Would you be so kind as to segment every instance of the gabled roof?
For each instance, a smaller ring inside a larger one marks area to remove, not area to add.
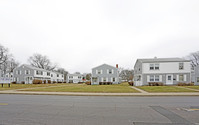
[[[24,64],[21,66],[25,66],[31,69],[35,70],[39,70],[43,71],[50,72],[50,71],[40,68],[35,67],[30,65]]]
[[[190,62],[190,60],[188,60],[181,58],[152,58],[148,59],[137,59],[137,61],[139,61],[143,63],[157,62]]]
[[[93,69],[100,67],[105,66],[111,67],[117,69],[116,67],[106,64],[102,64],[102,65],[92,68]]]
[[[25,66],[29,68],[34,70],[38,70],[48,72],[52,72],[57,74],[61,74],[61,73],[54,71],[47,70],[40,68],[35,67],[30,65],[24,64],[19,67],[24,66]]]

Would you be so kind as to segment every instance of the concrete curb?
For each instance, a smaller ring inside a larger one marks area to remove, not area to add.
[[[75,96],[199,96],[199,92],[189,92],[183,93],[185,92],[177,93],[91,93],[75,92],[41,92],[25,91],[19,91],[10,90],[6,91],[0,91],[0,94],[16,94],[33,95],[58,95]]]

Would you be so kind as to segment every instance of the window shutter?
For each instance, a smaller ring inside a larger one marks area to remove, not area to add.
[[[101,69],[101,73],[102,75],[102,71]]]
[[[184,81],[187,81],[187,75],[184,75]]]
[[[147,75],[147,82],[150,82],[150,77],[151,76]]]
[[[109,74],[109,69],[107,69],[107,74]]]
[[[159,75],[159,81],[162,82],[162,75]]]
[[[96,74],[98,74],[98,70],[96,70]]]
[[[103,76],[101,79],[101,82],[103,82]]]
[[[108,82],[108,76],[106,79],[106,82]]]
[[[178,82],[179,80],[179,76],[178,74],[176,79],[177,79]]]
[[[112,74],[114,74],[114,69],[112,69]]]

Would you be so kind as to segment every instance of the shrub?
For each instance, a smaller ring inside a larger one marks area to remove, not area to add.
[[[12,84],[16,84],[16,82],[11,82]]]
[[[180,82],[176,85],[181,86],[194,86],[194,83],[180,83]]]
[[[44,80],[43,83],[46,84],[46,80]]]
[[[129,81],[128,83],[131,87],[132,85],[133,87],[134,83],[133,81]]]
[[[34,79],[33,82],[33,84],[42,84],[42,80]]]
[[[21,84],[25,84],[25,81],[22,81]]]
[[[58,83],[55,81],[53,81],[53,83]]]
[[[52,83],[51,82],[51,80],[48,80],[48,84]]]
[[[85,84],[90,85],[91,85],[91,81],[86,81]]]
[[[165,85],[161,82],[149,82],[149,84],[148,82],[149,86],[161,86]]]

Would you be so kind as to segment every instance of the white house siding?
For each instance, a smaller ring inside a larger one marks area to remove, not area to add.
[[[163,59],[166,61],[155,61],[154,62],[152,58],[151,60],[150,58],[150,62],[142,62],[142,58],[139,62],[137,59],[137,61],[134,68],[135,69],[134,73],[134,80],[135,86],[146,85],[148,85],[149,82],[161,82],[165,84],[166,85],[175,85],[179,83],[180,82],[186,83],[190,83],[191,81],[191,68],[190,61],[184,60],[177,58],[176,61],[170,61],[170,59]],[[150,70],[150,64],[159,64],[159,69]],[[181,71],[179,68],[179,63],[183,63],[184,65],[184,67]],[[136,77],[140,75],[141,76],[141,80],[140,81],[136,81]],[[159,80],[157,81],[155,81],[155,76],[159,76]],[[153,77],[154,77],[154,81],[150,81],[150,76]],[[179,76],[182,75],[184,79],[182,80],[179,79]],[[168,81],[168,77],[171,76],[171,79],[169,83]],[[157,59],[153,59],[156,60],[159,60]],[[173,60],[172,58],[171,60]],[[147,61],[146,59],[145,61]]]
[[[105,64],[101,65],[92,69],[92,71],[91,84],[94,85],[94,84],[99,85],[100,82],[104,82],[105,84],[105,82],[115,84],[119,84],[119,76],[118,69],[115,67]],[[94,80],[96,77],[97,81],[98,82],[94,82],[93,78]],[[110,69],[111,73],[109,75],[109,71]],[[113,78],[115,78],[115,81],[113,81]],[[98,73],[99,71],[100,73],[100,74]]]

